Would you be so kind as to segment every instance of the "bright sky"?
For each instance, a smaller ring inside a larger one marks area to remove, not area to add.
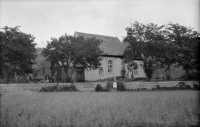
[[[20,30],[23,32],[32,34],[36,37],[35,42],[37,43],[37,47],[45,47],[48,41],[52,36],[57,38],[66,33],[69,35],[73,35],[75,31],[104,35],[111,36],[116,36],[121,40],[126,34],[125,28],[129,26],[136,21],[143,23],[154,23],[160,25],[167,24],[169,21],[173,23],[178,23],[187,27],[191,26],[195,30],[200,32],[199,23],[200,20],[199,15],[199,8],[200,4],[199,0],[114,0],[93,0],[65,0],[67,1],[62,0],[58,1],[48,0],[0,0],[0,28],[7,26],[11,27],[20,26]]]

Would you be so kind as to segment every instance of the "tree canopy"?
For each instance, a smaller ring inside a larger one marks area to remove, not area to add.
[[[65,72],[67,73],[70,66],[74,67],[79,66],[83,67],[85,69],[95,69],[99,67],[100,65],[100,60],[101,60],[100,56],[102,53],[98,46],[100,45],[101,41],[94,38],[90,38],[86,39],[85,38],[81,36],[79,37],[74,37],[66,34],[64,35],[63,35],[57,39],[55,38],[51,38],[51,40],[43,50],[43,54],[49,61],[54,62],[61,62],[64,67]]]
[[[148,24],[144,24],[137,22],[134,23],[130,25],[132,26],[126,28],[126,29],[130,34],[130,36],[127,36],[124,40],[125,43],[128,42],[128,46],[124,53],[126,60],[130,60],[136,56],[141,56],[144,61],[144,69],[146,73],[148,78],[152,78],[151,77],[153,73],[153,66],[161,67],[165,67],[166,71],[170,71],[170,66],[174,65],[178,66],[182,66],[186,73],[188,77],[191,71],[193,73],[197,65],[196,63],[197,57],[196,52],[197,54],[197,48],[199,43],[197,39],[199,37],[199,33],[195,31],[192,30],[192,28],[184,26],[177,24],[169,23],[165,25],[158,26],[158,25],[152,23]]]
[[[172,55],[174,59],[178,66],[182,66],[186,73],[187,77],[194,76],[196,75],[197,61],[197,52],[199,43],[198,38],[200,35],[197,31],[193,31],[192,28],[184,26],[177,24],[169,23],[167,26],[166,24],[167,41],[171,43],[168,44],[171,50],[170,51],[168,54]]]
[[[136,23],[131,24],[131,26],[126,28],[127,32],[132,33],[124,39],[124,42],[129,44],[128,45],[127,49],[124,51],[124,55],[125,57],[127,62],[132,60],[132,58],[142,58],[144,62],[144,70],[147,75],[148,78],[150,79],[153,73],[153,67],[152,69],[153,64],[153,60],[155,61],[155,59],[159,51],[158,46],[161,45],[164,40],[164,35],[162,34],[162,30],[164,26],[159,26],[155,24],[151,23],[146,25],[138,22],[134,22]],[[155,65],[157,63],[155,62],[154,62]]]
[[[0,49],[1,67],[1,78],[7,77],[7,81],[9,81],[9,78],[15,74],[16,75],[24,75],[32,72],[33,71],[32,66],[34,64],[33,60],[35,59],[35,46],[34,39],[33,35],[24,33],[19,30],[19,26],[12,28],[13,27],[9,27],[5,26],[7,27],[1,28],[4,30],[0,32],[0,45],[1,51]]]

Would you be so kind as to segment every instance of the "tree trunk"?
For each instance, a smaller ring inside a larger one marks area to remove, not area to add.
[[[129,78],[130,80],[129,73],[130,72],[128,68],[127,76],[128,80]]]
[[[189,76],[189,70],[187,69],[185,69],[186,75],[188,79]]]
[[[131,76],[132,82],[134,78],[133,74],[133,71],[131,71]]]
[[[10,75],[11,74],[7,74],[6,79],[6,83],[8,84],[9,83]]]
[[[143,62],[144,62],[144,64],[143,68],[147,79],[150,81],[150,80],[147,70],[147,62],[145,58]]]
[[[73,67],[71,73],[71,78],[72,76],[73,75],[75,71],[75,67]],[[76,74],[74,75],[76,75],[74,79],[71,80],[74,82],[78,81],[77,80],[77,71]]]
[[[166,71],[167,72],[166,75],[167,80],[171,80],[171,70],[170,65],[168,65]]]
[[[64,66],[64,70],[66,75],[66,80],[68,83],[69,73],[68,75],[69,70],[69,66]]]
[[[18,83],[17,73],[15,71],[15,82]]]

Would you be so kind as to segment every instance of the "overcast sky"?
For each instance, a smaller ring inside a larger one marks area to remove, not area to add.
[[[48,41],[52,36],[57,38],[66,33],[69,35],[73,35],[75,31],[96,34],[111,36],[117,36],[121,41],[123,36],[126,36],[125,28],[129,26],[136,21],[143,23],[154,23],[160,25],[167,24],[169,21],[173,23],[178,23],[185,26],[191,26],[195,30],[200,32],[199,19],[199,8],[200,4],[199,0],[114,0],[97,0],[93,1],[89,0],[70,0],[66,1],[62,0],[58,1],[46,0],[25,0],[0,0],[0,28],[7,26],[11,27],[20,26],[20,30],[23,32],[32,34],[36,37],[35,42],[37,43],[37,47],[45,47]]]

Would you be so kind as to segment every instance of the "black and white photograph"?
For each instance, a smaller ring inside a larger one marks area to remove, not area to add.
[[[200,0],[0,0],[0,127],[192,127],[200,126],[200,96],[199,92],[200,88],[199,80],[200,74],[200,40]]]

